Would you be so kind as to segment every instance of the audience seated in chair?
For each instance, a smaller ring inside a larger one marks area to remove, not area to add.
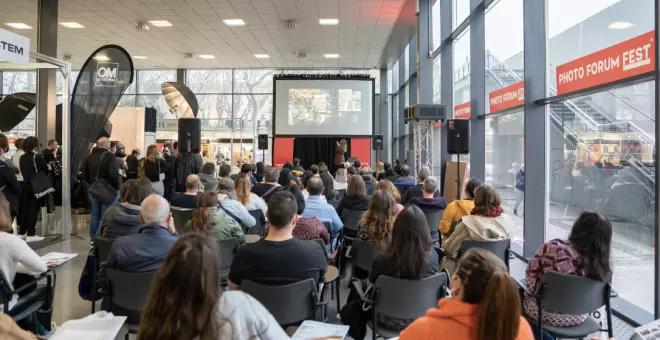
[[[331,237],[334,238],[339,235],[339,233],[343,227],[343,223],[339,217],[334,207],[322,201],[321,194],[323,191],[323,184],[321,178],[317,177],[311,177],[308,182],[307,189],[310,195],[306,202],[306,206],[302,216],[316,217],[322,222],[331,222]]]
[[[574,224],[567,240],[559,239],[554,239],[547,242],[539,249],[528,264],[526,271],[526,286],[529,291],[536,293],[545,273],[552,272],[559,272],[572,275],[585,276],[598,281],[611,282],[612,278],[612,269],[610,256],[612,236],[612,226],[610,221],[601,214],[594,212],[583,212]],[[554,313],[549,310],[543,310],[543,323],[558,327],[569,327],[579,325],[587,319],[587,315],[571,315]],[[524,313],[533,320],[538,320],[538,310],[536,299],[526,295],[523,302]],[[548,334],[546,338],[551,338]]]
[[[264,170],[264,183],[259,183],[251,188],[251,192],[255,194],[260,197],[267,203],[272,195],[283,188],[278,184],[279,172],[276,167],[269,167]]]
[[[215,164],[210,162],[204,164],[198,176],[200,181],[203,186],[204,191],[211,191],[217,186],[218,180],[215,176]]]
[[[462,200],[455,200],[448,204],[443,214],[440,224],[439,231],[445,240],[450,236],[461,217],[469,215],[474,208],[474,193],[475,189],[484,184],[481,180],[473,177],[466,183],[465,193],[466,199]]]
[[[396,217],[392,231],[391,242],[385,248],[383,253],[376,255],[368,276],[368,283],[371,285],[375,283],[377,278],[381,275],[410,280],[417,280],[434,275],[438,273],[438,256],[436,251],[431,248],[431,241],[425,216],[421,210],[415,206],[409,206]],[[359,340],[364,338],[366,331],[366,321],[371,318],[371,311],[363,311],[361,301],[357,295],[352,291],[345,306],[341,310],[341,322],[351,326],[349,333],[353,339]],[[403,320],[381,317],[378,321],[379,327],[400,331],[414,320]],[[385,195],[382,192],[376,195]]]
[[[96,236],[100,236],[110,239],[114,239],[119,237],[138,233],[141,227],[143,227],[139,217],[141,203],[145,198],[154,193],[153,188],[150,181],[144,178],[129,180],[123,183],[120,188],[120,200],[108,209],[102,218]]]
[[[401,172],[402,176],[398,178],[395,182],[397,183],[401,183],[414,182],[414,177],[410,175],[410,167],[406,166],[408,165],[403,165],[401,168]]]
[[[222,163],[219,168],[218,175],[219,179],[224,178],[232,179],[231,178],[231,167],[229,164],[223,163]]]
[[[224,213],[228,215],[245,228],[248,229],[256,225],[256,220],[248,211],[246,207],[238,201],[230,197],[235,197],[234,187],[234,183],[232,180],[225,178],[221,178],[215,191],[217,195],[219,203],[219,207]]]
[[[399,177],[395,171],[391,164],[386,162],[384,166],[385,171],[379,175],[378,180],[388,180],[392,182],[396,181]]]
[[[435,177],[429,176],[423,181],[422,188],[422,197],[415,197],[409,200],[408,205],[416,205],[424,212],[432,212],[442,210],[446,208],[447,204],[446,200],[442,197],[434,197],[434,194],[439,191],[439,184]],[[432,226],[431,227],[437,228],[440,226]]]
[[[283,168],[281,172],[280,173],[278,180],[278,184],[283,187],[285,187],[297,185],[296,181],[292,179],[292,176],[297,177],[290,172],[292,171],[288,168]]]
[[[403,210],[403,206],[400,202],[401,197],[399,192],[395,185],[390,181],[388,180],[382,180],[377,183],[377,184],[374,191],[384,191],[390,193],[394,199],[396,203],[397,211],[397,213]]]
[[[240,244],[245,244],[245,236],[242,227],[232,218],[226,214],[219,211],[217,197],[214,192],[206,192],[200,194],[197,201],[197,207],[190,221],[187,221],[183,229],[184,233],[194,232],[209,236],[216,240],[222,240],[232,238],[236,238]]]
[[[238,290],[244,278],[258,283],[278,285],[291,283],[310,278],[314,279],[318,283],[319,279],[324,277],[327,270],[327,263],[325,251],[317,242],[293,238],[292,232],[298,219],[296,198],[289,192],[282,191],[273,195],[269,201],[268,212],[269,232],[266,238],[239,248],[232,263],[228,278],[228,287],[232,290]]]
[[[439,300],[437,309],[429,309],[425,316],[416,320],[400,334],[400,340],[416,340],[420,339],[435,340],[453,339],[472,340],[531,340],[535,339],[529,324],[521,315],[520,299],[518,288],[508,273],[506,265],[490,252],[482,249],[472,249],[465,253],[461,259],[450,283],[452,298],[444,298]]]
[[[357,238],[361,240],[377,246],[383,249],[387,247],[391,241],[392,230],[394,222],[398,213],[395,201],[390,193],[383,191],[376,191],[372,196],[369,202],[368,209],[364,214],[358,225],[358,233]]]
[[[302,186],[303,188],[302,193],[306,201],[309,197],[309,193],[307,189],[308,184],[309,180],[313,177],[320,178],[318,175],[314,175],[312,171],[308,170],[303,174],[302,181]],[[326,197],[322,194],[321,193],[320,198],[322,202],[327,203],[327,201]],[[315,164],[313,166],[318,168]]]
[[[284,169],[288,169],[288,173],[287,174],[288,178],[290,181],[290,185],[300,185],[300,180],[297,175],[293,172],[294,168],[293,164],[291,162],[287,162],[283,165],[283,171],[285,170]]]
[[[336,171],[334,180],[333,184],[333,188],[336,190],[346,190],[348,185],[348,175],[347,168],[349,168],[350,167],[346,167],[344,168],[340,168]]]
[[[220,276],[221,265],[220,250],[216,242],[209,238],[198,234],[190,234],[181,237],[172,247],[163,264],[156,274],[150,295],[143,312],[138,333],[138,340],[161,339],[237,340],[242,339],[289,339],[273,317],[259,301],[240,291],[223,291]]]
[[[320,173],[320,177],[323,183],[323,194],[328,201],[333,201],[337,200],[338,194],[334,188],[334,179],[330,173],[326,165],[321,165],[323,166],[319,166]]]
[[[400,202],[405,205],[414,197],[423,197],[422,184],[427,177],[431,176],[431,172],[428,167],[424,167],[419,170],[418,174],[418,178],[419,184],[416,185],[409,188],[403,196]],[[433,197],[441,197],[439,190],[434,193]]]
[[[187,209],[195,209],[197,204],[197,197],[200,192],[200,190],[205,189],[198,175],[192,174],[186,178],[186,191],[182,193],[177,192],[173,193],[172,198],[170,202],[171,206],[178,208]],[[212,189],[207,190],[212,192]]]
[[[491,241],[504,239],[510,237],[511,230],[513,230],[513,223],[509,216],[502,211],[500,194],[493,188],[487,185],[483,185],[476,188],[474,201],[475,207],[468,216],[463,216],[451,236],[442,244],[445,251],[445,256],[442,263],[442,268],[447,269],[451,274],[455,269],[460,252],[461,243],[466,240],[483,241]]]
[[[355,211],[363,211],[367,210],[370,198],[372,198],[367,194],[366,185],[362,177],[357,175],[351,177],[348,181],[348,185],[346,193],[339,203],[336,209],[339,216],[341,216],[344,209],[347,209]]]
[[[253,165],[253,175],[257,181],[257,184],[262,183],[263,183],[264,179],[265,166],[263,162],[260,161],[255,164],[257,165]]]
[[[298,220],[294,228],[292,233],[295,238],[306,240],[322,239],[325,245],[328,245],[330,241],[330,234],[322,222],[318,218],[309,216],[301,216],[301,215],[305,209],[305,200],[300,190],[296,187],[292,185],[287,191],[291,192],[295,198],[297,203],[297,210]]]
[[[263,199],[251,192],[251,188],[248,175],[243,173],[237,175],[234,184],[234,188],[236,196],[236,200],[242,204],[247,210],[261,210],[265,216],[267,207]]]
[[[359,174],[362,178],[364,180],[367,192],[367,195],[371,195],[375,189],[377,182],[370,168],[361,168]]]
[[[242,173],[249,175],[251,187],[257,184],[256,178],[252,175],[252,168],[250,164],[245,163],[241,165],[241,166],[239,174]],[[234,174],[229,177],[233,180],[235,180],[238,174]]]
[[[300,159],[296,158],[294,158],[293,161],[293,169],[291,170],[299,171],[304,174],[305,170],[301,165],[300,162]]]

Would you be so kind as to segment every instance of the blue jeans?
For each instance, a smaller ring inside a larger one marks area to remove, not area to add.
[[[102,216],[103,216],[108,208],[116,203],[119,199],[119,192],[113,201],[108,205],[103,205],[91,196],[89,197],[91,206],[90,231],[90,238],[94,238],[99,227]]]

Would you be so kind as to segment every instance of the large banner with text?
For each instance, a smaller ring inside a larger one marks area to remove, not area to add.
[[[467,102],[456,106],[454,108],[454,112],[453,119],[470,119],[471,117],[471,102]]]
[[[489,93],[490,113],[501,111],[513,108],[524,104],[524,81],[521,81],[495,91]]]

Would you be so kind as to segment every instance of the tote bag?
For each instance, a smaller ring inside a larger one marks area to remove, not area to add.
[[[35,175],[31,178],[30,183],[36,198],[39,199],[55,191],[47,174],[43,172],[39,172],[36,165],[36,155],[33,155],[33,163],[35,170]]]
[[[94,182],[89,186],[88,191],[91,197],[92,197],[96,200],[103,205],[108,205],[113,202],[117,195],[117,190],[113,187],[104,179],[100,179],[98,178],[103,159],[103,157],[108,153],[103,153],[99,160],[99,165],[96,174]]]

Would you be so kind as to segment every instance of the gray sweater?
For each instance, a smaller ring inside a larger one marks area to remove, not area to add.
[[[290,339],[275,319],[266,309],[261,303],[246,293],[239,291],[227,291],[222,293],[218,306],[218,310],[216,316],[218,324],[218,339],[227,340],[241,340],[245,339],[268,340]]]

